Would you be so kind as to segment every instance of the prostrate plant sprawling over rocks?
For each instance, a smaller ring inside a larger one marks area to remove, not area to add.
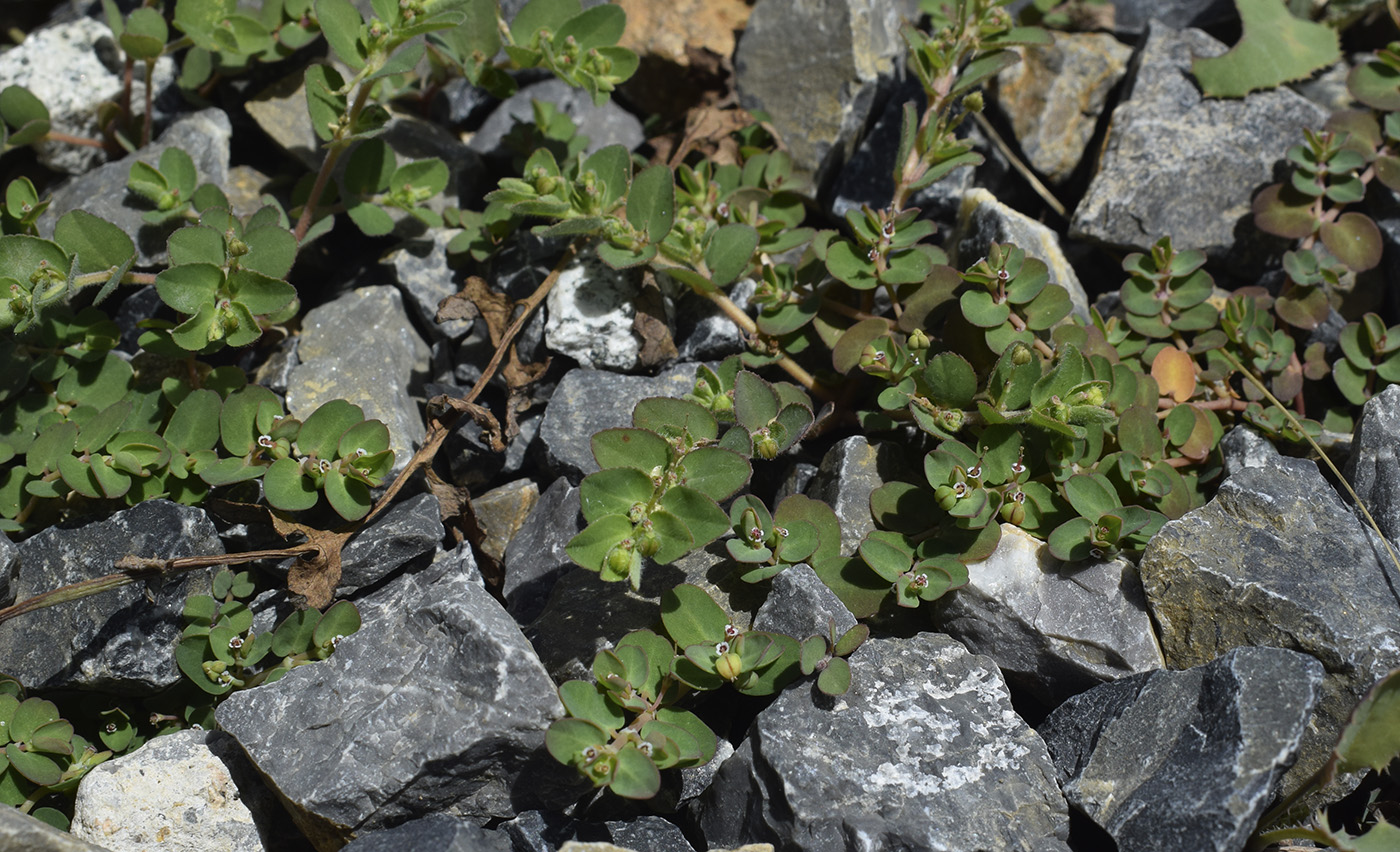
[[[1244,36],[1229,53],[1170,3],[1148,24],[1137,0],[758,3],[734,56],[672,51],[627,33],[629,3],[471,0],[105,0],[92,6],[112,36],[112,86],[84,108],[35,96],[33,40],[0,54],[0,152],[17,167],[0,214],[0,530],[1,575],[0,794],[4,831],[38,832],[36,817],[115,851],[161,843],[364,850],[433,844],[523,850],[594,838],[643,847],[1094,849],[1071,807],[1126,848],[1257,849],[1295,837],[1360,851],[1394,844],[1393,797],[1378,793],[1343,825],[1306,811],[1339,800],[1394,759],[1400,638],[1390,416],[1400,398],[1394,306],[1374,296],[1394,248],[1400,41],[1340,65],[1340,41],[1400,29],[1393,3],[1235,1]],[[709,98],[642,125],[610,98],[665,105],[680,88],[682,63]],[[1346,455],[1360,522],[1312,462],[1279,453]],[[226,797],[231,786],[249,808],[167,818],[168,796]],[[1282,86],[1336,65],[1333,115]],[[173,786],[114,795],[133,779],[170,776]],[[37,30],[88,38],[88,18]],[[1003,198],[1087,241],[1074,246]],[[1015,75],[1021,60],[1062,73]],[[127,156],[83,175],[87,159]]]

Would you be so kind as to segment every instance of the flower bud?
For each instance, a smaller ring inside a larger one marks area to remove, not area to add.
[[[756,455],[765,460],[773,460],[778,454],[780,449],[778,444],[765,426],[753,434],[754,451]]]
[[[727,681],[733,681],[743,672],[742,660],[740,654],[730,651],[717,658],[715,665],[716,673]]]

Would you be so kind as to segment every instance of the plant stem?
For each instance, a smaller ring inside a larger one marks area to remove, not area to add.
[[[345,133],[350,132],[354,126],[368,99],[373,83],[361,83],[357,90],[355,100],[347,112],[345,122],[336,132],[336,138],[331,141],[317,177],[300,214],[293,234],[299,243],[304,239],[311,226],[316,207],[340,156],[350,143],[342,138]]]

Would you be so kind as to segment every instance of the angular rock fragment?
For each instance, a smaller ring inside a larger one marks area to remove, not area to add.
[[[230,696],[217,710],[218,721],[242,746],[308,837],[323,852],[339,848],[356,834],[437,812],[480,821],[512,817],[522,803],[536,800],[549,779],[569,772],[539,755],[548,724],[563,713],[553,685],[515,624],[461,560],[444,560],[396,581],[358,604],[365,626],[342,642],[330,660],[297,668],[277,682]]]
[[[1290,764],[1303,737],[1323,678],[1322,665],[1307,655],[1279,648],[1238,648],[1212,663],[1185,671],[1160,671],[1131,676],[1071,698],[1050,714],[1039,729],[1054,760],[1067,800],[1111,834],[1121,852],[1168,849],[1228,852],[1242,848],[1272,797],[1274,784]]]
[[[990,659],[972,656],[955,641],[939,634],[921,634],[909,639],[878,639],[867,642],[850,659],[856,677],[850,693],[834,699],[815,698],[811,689],[789,689],[759,715],[733,757],[726,761],[708,791],[691,808],[709,846],[771,841],[776,848],[809,852],[846,852],[853,849],[1067,850],[1068,813],[1043,742],[1012,709],[1004,683]]]

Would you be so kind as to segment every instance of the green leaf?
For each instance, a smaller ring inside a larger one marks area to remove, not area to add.
[[[334,603],[317,621],[312,634],[312,645],[322,648],[333,647],[343,638],[352,635],[361,628],[361,617],[354,604],[346,600],[341,600]]]
[[[679,584],[662,595],[661,617],[667,633],[677,646],[683,648],[695,645],[713,645],[725,639],[725,627],[731,623],[728,615],[709,594],[697,586],[690,584]]]
[[[359,41],[363,20],[350,0],[316,0],[315,7],[317,20],[332,51],[345,64],[356,71],[365,65],[365,55]]]
[[[680,484],[693,488],[715,501],[725,500],[748,482],[751,471],[748,461],[738,454],[726,449],[710,446],[695,449],[685,456],[683,461],[684,473]]]
[[[832,275],[854,289],[863,290],[873,289],[879,283],[874,262],[868,258],[864,252],[860,252],[850,241],[842,240],[832,243],[828,248],[825,262],[828,270]]]
[[[655,764],[633,744],[628,744],[618,751],[617,762],[609,787],[614,793],[625,798],[638,799],[649,799],[655,796],[660,788],[660,774]]]
[[[364,412],[359,406],[342,399],[335,399],[323,403],[303,422],[296,440],[298,450],[304,455],[324,460],[334,459],[341,437],[352,427],[364,421]]]
[[[51,129],[49,112],[41,100],[27,89],[16,85],[12,85],[0,90],[0,119],[11,128],[6,145],[16,147],[30,144],[44,137]]]
[[[294,611],[281,622],[274,631],[271,651],[274,656],[283,657],[306,652],[311,645],[313,633],[321,614],[312,607],[311,609]]]
[[[1206,97],[1241,97],[1254,90],[1275,87],[1283,83],[1302,79],[1336,62],[1341,57],[1339,37],[1336,30],[1323,24],[1295,17],[1281,0],[1235,0],[1244,32],[1240,41],[1223,56],[1193,60],[1192,69]]]
[[[655,485],[649,472],[629,467],[618,467],[601,470],[585,477],[580,486],[580,496],[582,513],[586,521],[591,522],[607,515],[627,515],[635,504],[648,504],[655,491]]]
[[[135,256],[135,248],[130,238],[121,228],[83,210],[72,210],[64,215],[55,226],[54,239],[66,252],[77,257],[80,271],[88,273],[122,266]]]
[[[368,486],[358,479],[347,475],[338,469],[333,468],[325,474],[322,489],[333,509],[344,519],[354,521],[367,515],[373,503]]]
[[[594,434],[591,440],[593,454],[600,468],[624,467],[637,469],[649,475],[658,467],[664,468],[670,460],[670,445],[656,433],[644,429],[626,428],[602,430]]]
[[[626,723],[626,716],[616,704],[608,700],[606,691],[600,686],[583,681],[574,680],[566,682],[559,687],[559,697],[566,710],[571,716],[589,721],[610,732],[621,729]]]
[[[1350,269],[1360,272],[1373,268],[1380,262],[1383,246],[1379,229],[1369,217],[1362,213],[1346,212],[1334,221],[1324,223],[1320,229],[1320,236],[1325,246]]]
[[[220,267],[207,263],[190,263],[171,267],[156,275],[156,290],[163,302],[175,310],[188,315],[198,314],[204,308],[211,307],[224,280],[224,272]]]
[[[308,112],[312,126],[318,138],[329,142],[334,136],[331,125],[338,123],[350,108],[345,94],[338,94],[344,85],[344,78],[330,65],[313,64],[307,67],[304,78]],[[348,4],[347,0],[326,0],[330,2]],[[352,7],[351,12],[357,16]]]
[[[850,687],[852,679],[850,665],[845,659],[838,657],[833,657],[818,677],[817,686],[820,691],[828,695],[835,696],[844,694]]]
[[[513,39],[519,45],[530,46],[540,29],[556,31],[572,18],[580,14],[581,6],[579,0],[530,0],[520,10],[512,21],[510,28]]]
[[[1339,771],[1348,773],[1368,768],[1381,773],[1400,753],[1400,670],[1394,670],[1376,683],[1356,707],[1337,744],[1334,755]]]
[[[753,372],[745,370],[736,374],[734,381],[733,409],[738,423],[751,432],[767,425],[777,417],[779,410],[779,402],[777,394],[771,385]]]
[[[589,523],[587,527],[571,539],[566,546],[566,552],[575,563],[588,570],[601,571],[610,551],[623,540],[631,537],[633,533],[633,524],[626,516],[614,514],[603,516]]]
[[[941,406],[960,409],[969,407],[977,391],[977,380],[975,372],[967,360],[952,352],[943,352],[930,358],[923,372],[923,380],[929,386],[931,400]]]
[[[373,195],[384,191],[391,186],[391,178],[396,167],[396,157],[387,143],[379,139],[370,139],[357,144],[352,151],[347,161],[343,180],[346,192],[361,195]]]
[[[62,780],[62,772],[54,760],[42,754],[22,750],[15,742],[5,746],[5,756],[9,759],[10,768],[31,782],[42,787],[56,785]]]
[[[282,511],[295,512],[309,509],[318,503],[320,492],[313,481],[304,474],[299,463],[290,457],[275,460],[263,475],[263,483],[266,500],[271,506]]]
[[[608,743],[609,737],[607,732],[594,722],[578,718],[566,718],[557,720],[551,724],[546,734],[545,745],[551,756],[562,764],[581,767],[584,761],[583,752],[587,748],[600,749]]]
[[[654,397],[639,401],[633,409],[633,425],[638,428],[647,429],[667,438],[676,438],[687,436],[691,442],[711,441],[718,437],[718,424],[711,413],[697,404],[686,400],[666,397]]]
[[[684,486],[677,486],[668,489],[659,502],[660,507],[683,523],[687,533],[693,540],[682,540],[682,536],[676,535],[676,540],[685,546],[676,559],[686,551],[704,546],[729,530],[728,517],[713,499],[694,489]],[[673,560],[662,560],[659,553],[655,560],[662,564]],[[656,512],[652,518],[656,521]]]
[[[664,164],[657,164],[646,169],[635,176],[628,191],[626,206],[626,218],[633,228],[644,234],[650,242],[661,242],[669,232],[675,217],[674,177],[669,167]]]
[[[724,287],[736,280],[748,268],[759,241],[758,233],[751,225],[735,223],[722,226],[715,231],[705,252],[706,263],[710,270],[713,283],[717,286]]]
[[[616,45],[623,33],[626,23],[626,14],[622,7],[610,4],[603,4],[588,9],[566,21],[557,31],[555,35],[556,42],[572,35],[584,53],[594,48]]]
[[[143,61],[157,59],[163,52],[169,33],[164,17],[157,9],[150,7],[141,7],[134,10],[126,20],[124,30],[119,36],[119,42],[122,48],[131,58]]]

